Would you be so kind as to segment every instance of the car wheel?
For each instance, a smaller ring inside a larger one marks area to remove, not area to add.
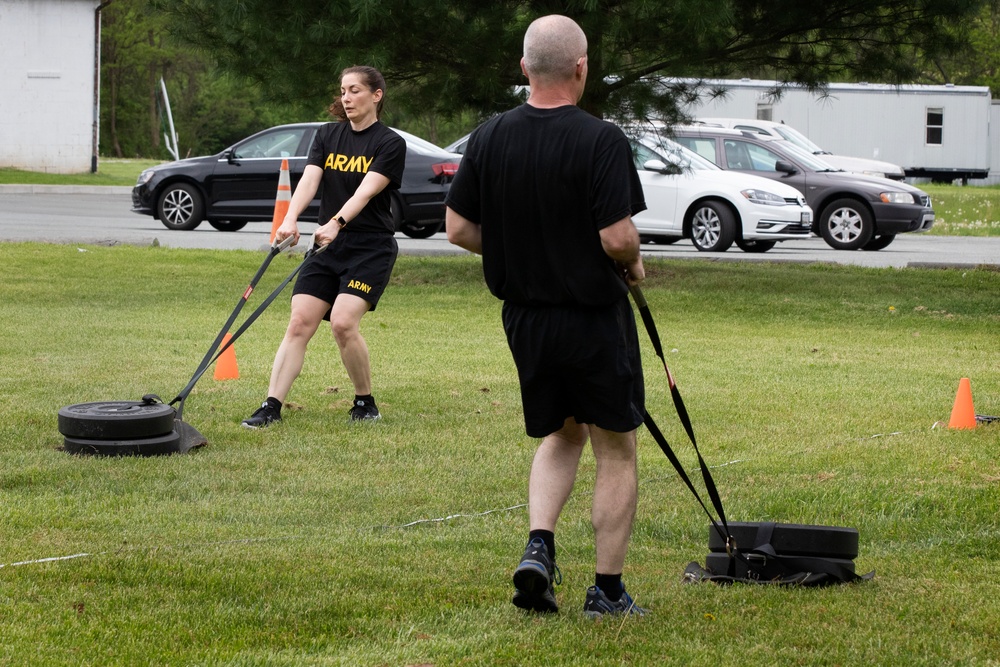
[[[158,218],[168,229],[177,230],[193,230],[201,223],[204,213],[202,197],[196,188],[188,184],[178,183],[167,186],[160,196],[158,206]]]
[[[441,229],[443,223],[439,221],[421,224],[407,222],[403,223],[400,230],[408,237],[418,239],[425,239],[431,237]]]
[[[875,251],[883,249],[889,245],[895,238],[896,234],[885,234],[883,235],[875,236],[866,244],[862,246],[862,250],[871,251]]]
[[[243,229],[247,223],[246,221],[229,221],[209,220],[209,224],[216,230],[226,232],[234,232]]]
[[[655,235],[649,234],[640,235],[640,243],[647,244],[670,245],[682,240],[682,237],[678,236]]]
[[[733,244],[736,233],[736,226],[735,217],[730,209],[723,203],[712,201],[699,203],[693,211],[691,218],[691,239],[696,248],[700,251],[713,252],[724,252]]]
[[[844,198],[834,201],[825,208],[820,218],[820,233],[830,247],[840,250],[856,250],[863,247],[871,240],[874,233],[874,223],[873,216],[867,207],[857,200],[849,198]]]
[[[735,244],[746,253],[763,253],[768,251],[776,245],[776,242],[770,241],[736,239]]]

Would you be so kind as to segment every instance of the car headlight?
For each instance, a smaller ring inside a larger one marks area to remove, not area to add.
[[[153,176],[155,172],[151,168],[146,170],[142,171],[138,177],[136,185],[141,185],[149,182]]]
[[[910,193],[904,192],[882,192],[879,196],[882,202],[900,204],[914,204],[914,198]]]
[[[766,191],[754,189],[747,189],[740,192],[743,196],[753,203],[758,204],[781,206],[786,204],[785,199],[774,194]]]

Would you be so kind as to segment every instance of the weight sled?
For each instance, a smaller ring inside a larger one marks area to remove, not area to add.
[[[851,528],[793,524],[759,522],[728,522],[728,528],[738,550],[749,550],[756,546],[759,538],[765,538],[761,529],[770,526],[772,531],[767,541],[777,553],[790,556],[817,556],[841,559],[853,559],[858,555],[859,539],[858,531]],[[724,538],[716,530],[709,528],[709,551],[726,553],[727,549]]]
[[[79,454],[86,454],[104,456],[150,456],[176,453],[180,451],[183,437],[175,430],[171,430],[168,434],[149,438],[139,438],[116,440],[101,440],[70,437],[64,437],[64,447],[67,452]]]
[[[64,407],[58,411],[58,430],[64,436],[80,439],[113,440],[154,437],[168,434],[173,430],[176,413],[173,407],[160,403],[152,403],[144,401],[108,401],[76,404]]]
[[[858,532],[851,528],[772,523],[736,523],[728,523],[730,540],[728,545],[714,525],[709,528],[709,552],[704,569],[697,563],[691,563],[685,570],[685,579],[689,581],[712,581],[718,583],[765,583],[815,586],[871,579],[874,575],[874,571],[862,576],[857,575],[853,559],[858,554]]]

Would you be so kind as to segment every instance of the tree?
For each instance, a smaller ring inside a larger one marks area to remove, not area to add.
[[[989,86],[994,97],[1000,96],[1000,0],[991,0],[975,15],[952,28],[953,38],[963,46],[954,54],[939,54],[925,58],[924,70],[916,81],[922,83],[973,85]]]
[[[169,157],[161,139],[166,129],[160,95],[161,76],[167,87],[182,155],[214,153],[252,133],[281,122],[316,118],[315,114],[306,116],[299,105],[265,102],[258,86],[217,70],[210,55],[172,38],[167,29],[169,15],[151,11],[149,0],[115,0],[102,9],[101,115],[103,152],[118,157]]]
[[[321,104],[334,94],[340,69],[353,64],[370,64],[382,70],[390,85],[390,103],[447,117],[467,110],[485,116],[516,104],[514,87],[525,82],[518,66],[524,29],[533,18],[550,13],[563,13],[577,20],[588,35],[590,76],[582,107],[601,117],[645,116],[676,117],[678,101],[693,90],[683,85],[649,85],[656,77],[723,77],[751,72],[765,73],[777,81],[798,82],[815,88],[830,80],[849,78],[897,83],[915,80],[922,58],[934,58],[954,51],[958,44],[956,27],[990,0],[827,0],[821,3],[783,0],[495,0],[488,2],[453,0],[282,0],[152,0],[171,19],[177,34],[211,53],[223,69],[260,84],[268,96]]]

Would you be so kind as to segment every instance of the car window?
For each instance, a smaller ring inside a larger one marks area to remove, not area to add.
[[[767,148],[743,141],[727,139],[724,143],[724,147],[728,168],[735,170],[776,172],[776,164],[782,157]]]
[[[256,158],[285,158],[300,155],[297,151],[301,143],[302,138],[307,128],[288,128],[265,133],[254,136],[233,148],[233,157],[241,159]]]
[[[418,154],[432,157],[447,158],[453,155],[440,147],[419,137],[395,128],[390,128],[406,140],[408,150],[412,151]]]
[[[675,141],[685,147],[715,164],[716,162],[715,139],[710,138],[680,137],[676,137]]]
[[[665,163],[668,161],[664,157],[658,154],[650,148],[640,143],[632,141],[631,144],[633,152],[633,156],[635,167],[639,170],[643,170],[643,165],[650,160],[658,160]]]

